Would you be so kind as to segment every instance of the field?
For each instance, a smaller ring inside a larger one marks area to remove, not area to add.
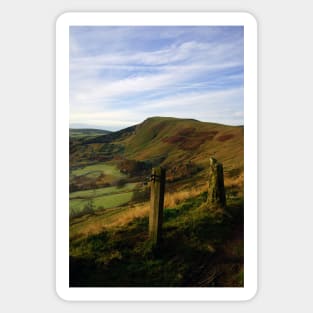
[[[138,184],[134,183],[129,183],[123,182],[119,184],[120,181],[128,176],[120,172],[119,170],[115,165],[103,163],[99,163],[85,166],[75,167],[70,171],[70,181],[77,179],[84,181],[92,180],[96,182],[98,178],[102,178],[102,180],[108,184],[113,184],[113,186],[100,188],[92,188],[85,190],[70,192],[70,216],[75,216],[87,208],[87,211],[93,210],[106,209],[114,207],[118,207],[127,203],[132,199],[134,190]]]
[[[140,124],[114,133],[100,134],[91,138],[90,135],[70,137],[70,221],[70,287],[95,286],[181,286],[232,287],[243,286],[244,265],[243,234],[243,128],[195,121],[156,117],[148,119]],[[153,166],[163,166],[166,170],[166,184],[164,206],[162,243],[157,247],[152,246],[148,236],[149,196],[150,187],[149,176]],[[209,159],[212,155],[223,163],[227,203],[227,207],[214,209],[207,205],[208,177],[207,167]]]
[[[127,184],[123,187],[118,188],[117,186],[91,190],[79,191],[70,193],[70,214],[73,210],[76,211],[81,211],[88,202],[88,201],[92,200],[94,205],[95,209],[105,209],[120,206],[130,201],[133,195],[133,190],[136,186],[136,182],[131,184]]]
[[[116,167],[116,166],[104,163],[99,163],[97,164],[89,165],[77,168],[78,169],[72,169],[70,172],[70,178],[74,177],[75,176],[83,176],[93,178],[95,178],[99,176],[104,173],[107,175],[112,177],[112,179],[116,179],[123,178],[126,176],[120,172]]]

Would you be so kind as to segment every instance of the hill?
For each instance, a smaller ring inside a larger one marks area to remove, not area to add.
[[[234,162],[238,162],[238,166],[242,166],[243,138],[243,128],[212,123],[201,122],[196,120],[190,119],[167,118],[161,117],[153,117],[136,126],[134,133],[122,142],[125,144],[125,155],[131,158],[142,160],[158,159],[164,166],[170,166],[179,162],[186,162],[191,161],[200,164],[206,165],[209,156],[214,155],[223,163],[229,163],[230,158]]]
[[[207,165],[209,156],[214,155],[217,159],[228,167],[232,167],[243,168],[243,126],[230,126],[213,123],[202,122],[191,119],[182,119],[166,117],[152,117],[137,125],[115,132],[104,135],[86,139],[80,143],[81,147],[80,152],[83,150],[86,153],[84,159],[88,162],[88,151],[92,151],[93,157],[106,155],[107,159],[112,159],[121,156],[131,159],[143,161],[148,161],[158,165],[170,166],[178,162],[193,162],[200,165]],[[81,160],[82,155],[80,153],[77,159]],[[75,163],[75,152],[72,156]]]
[[[234,287],[243,285],[243,157],[244,131],[243,126],[232,126],[203,122],[192,119],[183,119],[168,117],[151,117],[141,123],[118,131],[96,136],[70,137],[70,286],[213,286]],[[166,170],[166,179],[164,209],[164,241],[159,252],[151,251],[148,239],[149,191],[149,178],[152,166],[163,166]],[[214,156],[223,164],[227,202],[227,210],[211,211],[206,205],[208,173],[207,169],[210,156]]]

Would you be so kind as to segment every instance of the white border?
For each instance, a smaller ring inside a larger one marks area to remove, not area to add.
[[[126,301],[219,301],[248,300],[254,297],[257,291],[257,195],[257,40],[257,23],[254,17],[248,13],[236,12],[192,12],[188,13],[172,12],[161,13],[145,12],[119,13],[115,12],[105,13],[95,12],[97,13],[64,13],[57,19],[56,26],[56,292],[63,300]],[[68,217],[69,195],[68,187],[69,175],[69,38],[69,27],[74,25],[107,26],[112,25],[127,26],[161,25],[174,26],[192,25],[223,26],[240,25],[244,26],[244,142],[244,168],[245,172],[244,187],[244,287],[225,288],[131,288],[69,288],[69,232]]]

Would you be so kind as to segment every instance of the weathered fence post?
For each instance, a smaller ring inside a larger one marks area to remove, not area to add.
[[[149,227],[149,236],[151,240],[153,245],[158,245],[160,241],[161,237],[163,217],[164,194],[165,188],[165,169],[161,168],[162,167],[152,168],[151,181],[151,193],[150,204]]]
[[[207,204],[211,207],[219,207],[224,208],[226,205],[226,201],[224,183],[223,166],[221,163],[217,162],[217,160],[212,157],[210,158],[209,169],[209,184],[208,193]]]

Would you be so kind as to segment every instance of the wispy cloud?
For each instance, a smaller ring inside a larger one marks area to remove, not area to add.
[[[113,28],[103,27],[75,27],[71,29],[70,44],[71,48],[70,65],[70,95],[71,123],[88,124],[115,129],[121,128],[140,121],[152,115],[167,115],[197,118],[201,120],[234,124],[243,124],[243,33],[240,27],[227,28],[221,27],[163,27],[157,29],[152,27],[117,27]]]

